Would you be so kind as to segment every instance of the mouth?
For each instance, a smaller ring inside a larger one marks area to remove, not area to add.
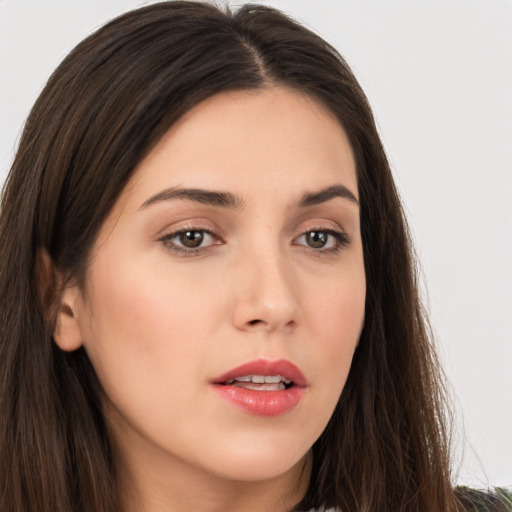
[[[288,389],[293,386],[307,387],[308,383],[306,378],[302,371],[294,364],[284,359],[274,360],[258,359],[244,364],[232,369],[220,376],[213,379],[212,383],[215,384],[242,387],[249,389],[265,391],[267,386],[270,386],[269,391]]]
[[[278,375],[244,375],[230,380],[221,384],[223,385],[232,386],[259,391],[281,391],[289,388],[295,385],[291,379]]]
[[[262,416],[278,416],[294,408],[301,402],[308,384],[307,380],[301,370],[290,362],[285,360],[279,360],[271,361],[263,359],[259,359],[239,366],[216,378],[211,382],[211,386],[218,395],[234,407],[247,413]]]

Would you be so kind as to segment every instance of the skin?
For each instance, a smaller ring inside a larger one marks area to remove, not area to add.
[[[84,345],[103,387],[105,416],[113,437],[127,511],[286,511],[301,499],[308,485],[310,448],[326,426],[344,386],[363,323],[366,284],[364,271],[354,158],[342,126],[321,106],[311,99],[289,89],[274,87],[253,92],[226,92],[200,103],[173,126],[137,169],[99,233],[83,289],[71,286],[64,291],[55,339],[62,350],[73,350]],[[241,364],[256,359],[286,359],[300,368],[309,382],[301,402],[283,415],[264,417],[238,410],[211,390],[212,379]],[[233,193],[239,200],[235,208],[204,204],[184,197],[165,200],[157,196],[172,186]],[[301,196],[336,185],[344,185],[357,200],[337,196],[311,206],[297,206]],[[199,249],[176,248],[184,239],[172,234],[184,229],[207,230]],[[310,231],[322,231],[325,247],[312,246]],[[342,232],[350,241],[340,245],[330,231]]]

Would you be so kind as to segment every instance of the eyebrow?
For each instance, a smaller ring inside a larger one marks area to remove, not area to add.
[[[346,187],[340,184],[327,187],[317,192],[305,193],[299,201],[299,207],[305,207],[317,205],[328,201],[334,198],[344,198],[358,205],[360,204],[354,194]]]
[[[156,203],[176,199],[185,199],[203,204],[237,210],[243,209],[244,205],[243,199],[229,192],[204,190],[204,189],[191,188],[171,187],[160,192],[152,196],[143,203],[140,209],[144,209]],[[358,201],[354,194],[346,187],[341,184],[336,184],[315,192],[307,192],[300,198],[297,204],[302,208],[321,204],[335,198],[341,198],[346,199],[358,205]]]
[[[244,204],[243,200],[231,193],[219,191],[211,191],[202,189],[190,188],[171,187],[152,196],[141,205],[141,210],[155,203],[176,199],[185,199],[203,204],[231,209],[242,209]]]

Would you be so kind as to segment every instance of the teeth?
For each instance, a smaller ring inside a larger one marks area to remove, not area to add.
[[[289,384],[292,382],[291,379],[286,378],[280,375],[265,376],[261,375],[247,375],[238,377],[227,382],[227,384],[231,384],[235,382],[240,382],[247,383],[251,382],[255,384],[278,384],[283,383],[283,390],[284,388],[284,384]],[[258,389],[263,389],[263,387],[259,385]]]
[[[237,378],[233,380],[236,380],[242,382],[250,382],[252,380],[252,376],[248,375],[248,376],[237,377]]]
[[[234,381],[232,385],[235,387],[242,387],[248,389],[259,391],[281,391],[286,389],[284,382],[274,383],[266,383],[240,382]]]

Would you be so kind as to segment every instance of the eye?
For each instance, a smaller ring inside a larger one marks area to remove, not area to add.
[[[344,233],[328,229],[314,229],[303,234],[296,239],[296,244],[306,246],[312,249],[323,251],[337,251],[349,243],[349,237]]]
[[[205,229],[194,229],[185,229],[167,234],[161,240],[168,249],[178,252],[191,253],[197,253],[198,250],[208,247],[216,243],[216,238],[213,233]]]

